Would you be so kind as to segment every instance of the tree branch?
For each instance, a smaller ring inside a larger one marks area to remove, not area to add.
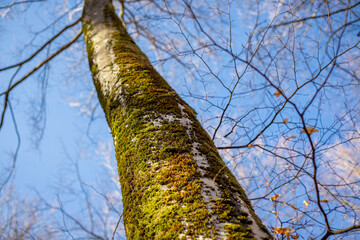
[[[322,18],[326,17],[330,17],[332,15],[345,11],[349,10],[359,5],[360,5],[360,2],[358,2],[351,6],[341,9],[338,10],[333,12],[320,15],[316,16],[311,16],[299,19],[286,22],[280,23],[269,27],[275,28],[281,26],[287,25],[295,23],[297,23],[305,21],[312,19]]]
[[[77,39],[81,36],[82,32],[83,31],[79,31],[78,33],[71,41],[64,45],[58,50],[57,51],[42,62],[40,63],[23,77],[16,82],[12,85],[4,92],[0,93],[0,96],[5,95],[5,99],[4,106],[1,118],[0,125],[0,130],[2,126],[4,121],[4,118],[10,93],[14,88],[25,80],[39,69],[44,65],[50,61],[66,49],[70,47],[73,43],[77,41]]]
[[[52,42],[64,32],[68,29],[74,26],[78,23],[80,22],[81,18],[79,18],[73,23],[65,27],[55,35],[51,38],[36,51],[29,57],[26,59],[18,63],[2,68],[0,68],[0,72],[3,71],[19,66],[20,66],[30,61],[31,60],[38,54],[48,45]]]

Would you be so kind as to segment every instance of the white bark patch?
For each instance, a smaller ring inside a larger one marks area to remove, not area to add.
[[[211,240],[214,238],[206,238],[202,236],[199,236],[195,238],[197,240]],[[187,239],[191,240],[189,239],[194,239],[193,237],[189,238],[191,237],[188,237],[184,234],[179,234],[179,238],[187,237],[185,238]]]
[[[198,142],[194,142],[192,146],[192,151],[193,157],[199,167],[205,168],[209,167],[209,164],[205,156],[197,149],[200,145]],[[202,174],[203,175],[204,170],[200,169],[202,170],[200,171]]]
[[[170,189],[165,185],[161,185],[160,188],[160,190],[166,191]]]
[[[237,193],[234,195],[237,201],[240,202],[242,207],[241,208],[242,211],[248,214],[247,218],[251,221],[253,222],[247,226],[251,227],[250,228],[254,237],[254,239],[265,239],[269,237],[258,225],[254,218],[253,217],[252,212],[251,214],[249,210],[246,206],[245,202],[243,201],[238,193]]]
[[[90,39],[93,46],[93,60],[99,72],[102,73],[96,74],[95,79],[102,84],[101,85],[102,94],[106,96],[116,87],[118,80],[118,74],[120,70],[115,61],[116,57],[113,51],[111,41],[111,37],[113,33],[112,29],[106,28],[98,29],[100,28],[95,26],[95,29],[92,31],[95,33]]]
[[[217,233],[217,237],[226,237],[226,232],[224,228],[225,223],[220,223],[219,218],[212,213],[212,208],[215,204],[210,200],[214,199],[221,198],[221,191],[214,180],[204,176],[206,172],[204,169],[210,166],[206,157],[206,156],[201,153],[198,149],[202,143],[194,142],[192,148],[192,155],[198,166],[197,170],[198,170],[202,177],[200,178],[203,184],[202,185],[201,192],[202,198],[205,204],[207,209],[211,215],[211,220],[215,227],[218,231]],[[184,111],[185,107],[180,104],[178,105],[181,110],[182,117],[180,123],[187,128],[187,133],[190,139],[192,136],[191,134],[192,130],[192,122]],[[200,236],[196,239],[207,239]]]
[[[209,203],[210,201],[210,199],[214,199],[219,198],[221,197],[221,193],[217,185],[213,179],[205,178],[201,178],[202,181],[204,186],[203,192],[204,192],[203,194],[208,201]]]
[[[166,120],[170,122],[172,122],[176,120],[180,120],[176,118],[172,115],[159,115],[161,116],[155,119],[150,119],[150,122],[156,127],[160,127],[164,124],[161,123]],[[150,117],[147,115],[145,116],[143,117],[145,118]]]

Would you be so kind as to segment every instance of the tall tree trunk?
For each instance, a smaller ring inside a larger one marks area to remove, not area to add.
[[[207,238],[222,239],[270,239],[270,235],[254,212],[249,201],[240,185],[221,159],[214,144],[198,122],[194,110],[185,103],[151,65],[148,59],[131,38],[115,13],[111,0],[86,0],[83,15],[83,27],[89,62],[99,99],[105,113],[114,141],[123,198],[124,215],[124,223],[128,239],[203,239]]]

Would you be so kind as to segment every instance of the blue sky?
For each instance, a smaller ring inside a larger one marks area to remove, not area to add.
[[[21,148],[18,156],[16,181],[18,185],[26,185],[42,189],[50,183],[55,184],[54,181],[59,173],[59,169],[63,168],[64,163],[67,162],[64,151],[68,151],[73,155],[76,151],[76,140],[74,136],[75,132],[86,131],[81,129],[86,121],[79,113],[78,109],[69,107],[68,98],[64,92],[63,85],[65,81],[64,76],[59,75],[64,68],[64,55],[58,58],[50,68],[50,75],[46,80],[47,84],[45,116],[46,116],[46,127],[43,138],[39,143],[38,149],[34,141],[34,131],[31,120],[32,116],[37,114],[37,109],[31,103],[33,100],[39,102],[40,89],[41,85],[40,74],[36,73],[17,89],[11,97],[19,130],[21,134]],[[31,51],[26,49],[19,55],[18,53],[28,44],[28,40],[34,35],[27,33],[25,25],[31,18],[32,23],[31,28],[35,31],[41,28],[39,22],[37,4],[33,4],[35,5],[28,10],[27,9],[25,18],[19,18],[15,15],[13,19],[6,21],[1,39],[3,53],[1,58],[2,66],[10,63],[14,63],[28,56]],[[16,136],[11,121],[10,114],[7,114],[6,123],[6,127],[1,130],[2,137],[0,138],[2,150],[8,151],[16,146]],[[47,36],[41,35],[40,40],[44,40],[52,33],[47,33]],[[32,65],[36,64],[43,56],[36,58]],[[17,78],[22,75],[27,71],[22,71]],[[10,75],[2,76],[5,78]],[[89,76],[85,77],[90,80]]]

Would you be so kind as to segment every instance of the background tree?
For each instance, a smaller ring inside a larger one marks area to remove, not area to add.
[[[358,164],[359,114],[358,110],[359,68],[356,60],[358,56],[359,3],[355,1],[326,1],[322,2],[306,1],[270,2],[264,1],[251,2],[203,1],[119,1],[119,14],[127,25],[127,30],[142,47],[161,73],[184,98],[196,108],[200,120],[221,151],[223,158],[245,188],[254,205],[257,212],[266,225],[273,228],[274,234],[279,238],[289,233],[304,238],[354,238],[358,237],[359,173]],[[4,116],[16,123],[12,108],[14,100],[10,94],[28,78],[24,72],[25,79],[5,75],[10,81],[3,85]],[[68,37],[61,32],[62,41],[55,39],[47,53],[34,51],[39,58],[53,59],[52,53],[60,53],[62,49],[76,46],[75,34]],[[82,6],[80,1],[71,5],[53,27],[60,29],[59,23],[67,21],[81,12]],[[47,60],[38,69],[43,70],[40,87],[44,96],[47,84]],[[9,4],[3,7],[3,14],[6,18],[21,4]],[[91,101],[82,111],[89,111],[94,119],[94,105]],[[36,123],[43,123],[43,115],[32,114]],[[149,46],[155,50],[156,57],[145,49]],[[13,176],[6,174],[3,182]],[[33,125],[41,130],[43,124]],[[18,71],[25,70],[21,63]],[[44,106],[42,99],[37,106]],[[5,66],[2,72],[11,70]],[[30,64],[37,59],[29,58]],[[78,103],[73,98],[70,104]],[[63,39],[69,39],[65,45]],[[243,33],[237,29],[245,29]],[[42,134],[37,134],[39,140]]]

